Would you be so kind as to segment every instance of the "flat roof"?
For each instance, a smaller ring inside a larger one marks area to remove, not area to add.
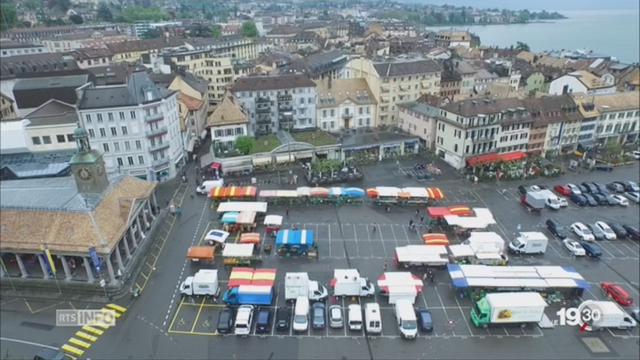
[[[398,143],[405,141],[409,141],[413,140],[418,141],[419,137],[411,135],[398,131],[370,131],[372,132],[367,132],[351,134],[344,136],[342,140],[342,146],[346,149],[364,147],[375,145]]]

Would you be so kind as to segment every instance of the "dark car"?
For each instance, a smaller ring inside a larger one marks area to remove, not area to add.
[[[627,231],[625,229],[621,224],[612,222],[607,222],[607,223],[616,235],[617,239],[623,239],[627,237],[628,235]]]
[[[257,315],[256,328],[256,333],[264,334],[265,333],[269,333],[271,328],[271,311],[268,309],[260,309]]]
[[[587,183],[590,189],[590,192],[593,194],[601,192],[598,186],[595,182],[589,182]]]
[[[601,193],[594,193],[592,195],[599,205],[609,205],[609,203],[606,196]]]
[[[518,185],[518,190],[521,195],[526,195],[527,189],[526,190],[525,186],[521,185],[519,187]]]
[[[289,330],[290,325],[291,321],[291,309],[287,308],[288,307],[284,307],[282,308],[278,308],[276,315],[276,330],[279,331],[285,331]]]
[[[592,224],[586,224],[586,226],[590,229],[594,236],[596,240],[601,241],[601,240],[605,240],[606,236],[604,232],[598,227]]]
[[[317,302],[312,304],[312,327],[315,329],[324,329],[326,326],[326,317],[325,304],[321,302]]]
[[[218,333],[225,334],[232,332],[233,326],[234,312],[232,308],[226,306],[220,313],[218,318],[217,329]]]
[[[432,332],[433,330],[433,322],[431,314],[429,310],[425,309],[418,309],[416,312],[417,319],[420,330],[424,332]]]
[[[593,258],[600,258],[602,254],[602,252],[601,248],[597,245],[591,242],[583,241],[579,241],[580,245],[584,248],[585,252],[586,255]]]
[[[589,193],[591,192],[591,188],[587,182],[582,182],[579,186],[583,194]]]
[[[575,194],[575,193],[570,196],[570,200],[580,207],[583,207],[587,205],[587,200],[585,196],[581,194]]]
[[[598,206],[598,203],[592,195],[593,194],[584,194],[584,196],[586,200],[588,205],[594,207],[594,206]]]
[[[607,184],[607,189],[613,192],[620,193],[624,192],[624,185],[618,182],[614,182]]]
[[[67,359],[67,358],[63,352],[57,350],[45,348],[41,350],[34,356],[33,360],[63,360]]]
[[[565,228],[560,224],[556,221],[552,219],[548,219],[546,222],[547,230],[548,228],[549,232],[561,240],[566,238],[567,236],[567,232]]]
[[[594,183],[594,184],[597,188],[599,193],[603,195],[608,195],[609,193],[609,191],[605,185],[601,183]]]
[[[636,227],[629,225],[623,225],[623,227],[627,232],[628,237],[635,240],[639,240],[640,242],[640,229],[637,227]]]
[[[609,194],[607,195],[606,196],[607,203],[609,206],[613,206],[618,205],[619,201],[614,198],[612,194]]]

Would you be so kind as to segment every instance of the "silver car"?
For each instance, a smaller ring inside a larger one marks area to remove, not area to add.
[[[342,309],[340,305],[331,305],[329,308],[329,326],[332,328],[342,328],[344,325],[343,313]]]

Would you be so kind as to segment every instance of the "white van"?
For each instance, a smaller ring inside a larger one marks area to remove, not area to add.
[[[362,307],[358,304],[352,304],[348,306],[348,326],[350,330],[361,330],[363,321],[362,314]]]
[[[409,300],[401,299],[395,303],[395,311],[398,327],[401,334],[403,338],[408,339],[413,339],[417,337],[418,330],[417,325],[417,320],[416,316],[415,311],[412,304]]]
[[[301,296],[296,299],[293,322],[293,330],[297,332],[307,331],[309,324],[308,313],[309,315],[309,298]]]
[[[381,316],[380,307],[378,303],[367,303],[365,306],[365,328],[367,333],[376,334],[380,334],[382,331],[382,321]]]
[[[224,181],[221,177],[221,179],[215,180],[210,180],[204,181],[201,185],[196,188],[196,193],[206,195],[208,195],[212,189],[216,187],[220,187],[224,186]]]

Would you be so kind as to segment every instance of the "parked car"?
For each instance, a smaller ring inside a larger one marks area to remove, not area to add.
[[[602,255],[602,251],[600,247],[597,244],[583,241],[580,241],[580,245],[582,246],[585,251],[585,254],[590,257],[594,258],[598,258]]]
[[[601,288],[606,295],[611,298],[619,304],[623,306],[628,306],[632,304],[633,300],[629,293],[620,285],[612,283],[606,282],[601,283]]]
[[[568,207],[568,201],[563,197],[557,197],[557,200],[561,208],[562,207]]]
[[[628,234],[624,228],[621,224],[612,222],[607,223],[618,239],[622,239],[626,238]]]
[[[576,222],[571,225],[571,230],[581,239],[585,241],[594,241],[595,239],[594,235],[593,234],[584,224],[580,222]]]
[[[329,308],[329,324],[331,328],[342,328],[344,325],[344,318],[342,308],[340,305],[331,305]]]
[[[223,334],[227,334],[231,332],[233,328],[233,324],[234,314],[233,308],[229,307],[224,307],[219,315],[217,325],[217,329],[218,333]]]
[[[604,195],[600,193],[594,193],[592,195],[599,205],[608,205],[607,197]]]
[[[518,190],[521,195],[526,195],[527,189],[526,190],[525,186],[521,185],[519,187],[518,185]]]
[[[555,220],[551,219],[547,219],[546,224],[547,228],[551,234],[560,239],[565,239],[567,236],[567,232],[565,228],[559,223]]]
[[[599,188],[597,186],[594,182],[584,182],[581,184],[585,184],[589,189],[589,193],[594,194],[599,192]]]
[[[632,151],[631,155],[632,155],[634,159],[639,160],[640,160],[640,150],[636,150]]]
[[[572,192],[571,187],[570,189],[568,185],[558,185],[554,186],[553,190],[560,195],[568,197],[569,196],[573,193]]]
[[[613,196],[613,194],[606,195],[607,203],[609,206],[613,206],[618,205],[618,201]]]
[[[321,302],[315,302],[312,306],[312,327],[315,329],[324,329],[326,326],[326,319],[325,304]]]
[[[632,181],[624,181],[623,184],[627,192],[640,192],[640,188],[636,182]]]
[[[624,191],[624,185],[621,183],[617,182],[613,182],[608,184],[607,185],[607,189],[608,189],[613,192],[619,193],[623,193]]]
[[[592,183],[597,187],[599,193],[603,195],[608,195],[609,193],[609,192],[605,185],[601,183],[594,183],[596,182]]]
[[[418,309],[416,312],[418,323],[419,328],[424,332],[432,332],[433,330],[433,322],[431,314],[429,310],[425,309]]]
[[[607,239],[603,231],[599,228],[594,225],[590,224],[586,224],[586,225],[592,233],[594,236],[595,240],[599,241]]]
[[[625,196],[630,200],[635,202],[636,203],[640,203],[640,192],[628,192],[623,195]]]
[[[598,229],[603,233],[605,238],[608,240],[614,240],[617,238],[616,234],[611,228],[608,224],[602,221],[597,221],[594,225],[594,227]]]
[[[572,194],[575,194],[580,195],[582,193],[580,188],[576,185],[571,183],[568,183],[566,186],[571,190]]]
[[[591,191],[591,189],[587,182],[582,182],[579,186],[582,193],[585,194],[590,193]]]
[[[585,256],[586,253],[583,247],[581,246],[579,242],[568,238],[563,240],[563,243],[565,247],[566,248],[570,251],[572,255],[577,256]]]
[[[290,326],[291,320],[291,309],[287,307],[279,307],[276,313],[276,324],[275,326],[277,331],[288,331]]]
[[[248,336],[251,331],[251,327],[253,320],[254,313],[254,309],[255,309],[253,305],[242,305],[237,308],[235,322],[234,333],[235,335]]]
[[[621,206],[628,206],[629,204],[628,200],[624,197],[622,195],[616,194],[611,196],[613,197],[612,198],[616,200],[617,204]]]
[[[592,194],[585,194],[582,196],[584,196],[586,200],[588,205],[593,207],[598,205],[598,203],[595,199]]]
[[[580,207],[583,207],[587,205],[587,201],[584,195],[575,193],[570,196],[570,200]]]
[[[271,325],[272,315],[271,311],[268,309],[260,309],[257,315],[256,328],[255,332],[260,334],[269,333],[271,329]]]
[[[640,229],[636,226],[627,225],[623,225],[623,227],[626,231],[629,238],[640,241]]]

